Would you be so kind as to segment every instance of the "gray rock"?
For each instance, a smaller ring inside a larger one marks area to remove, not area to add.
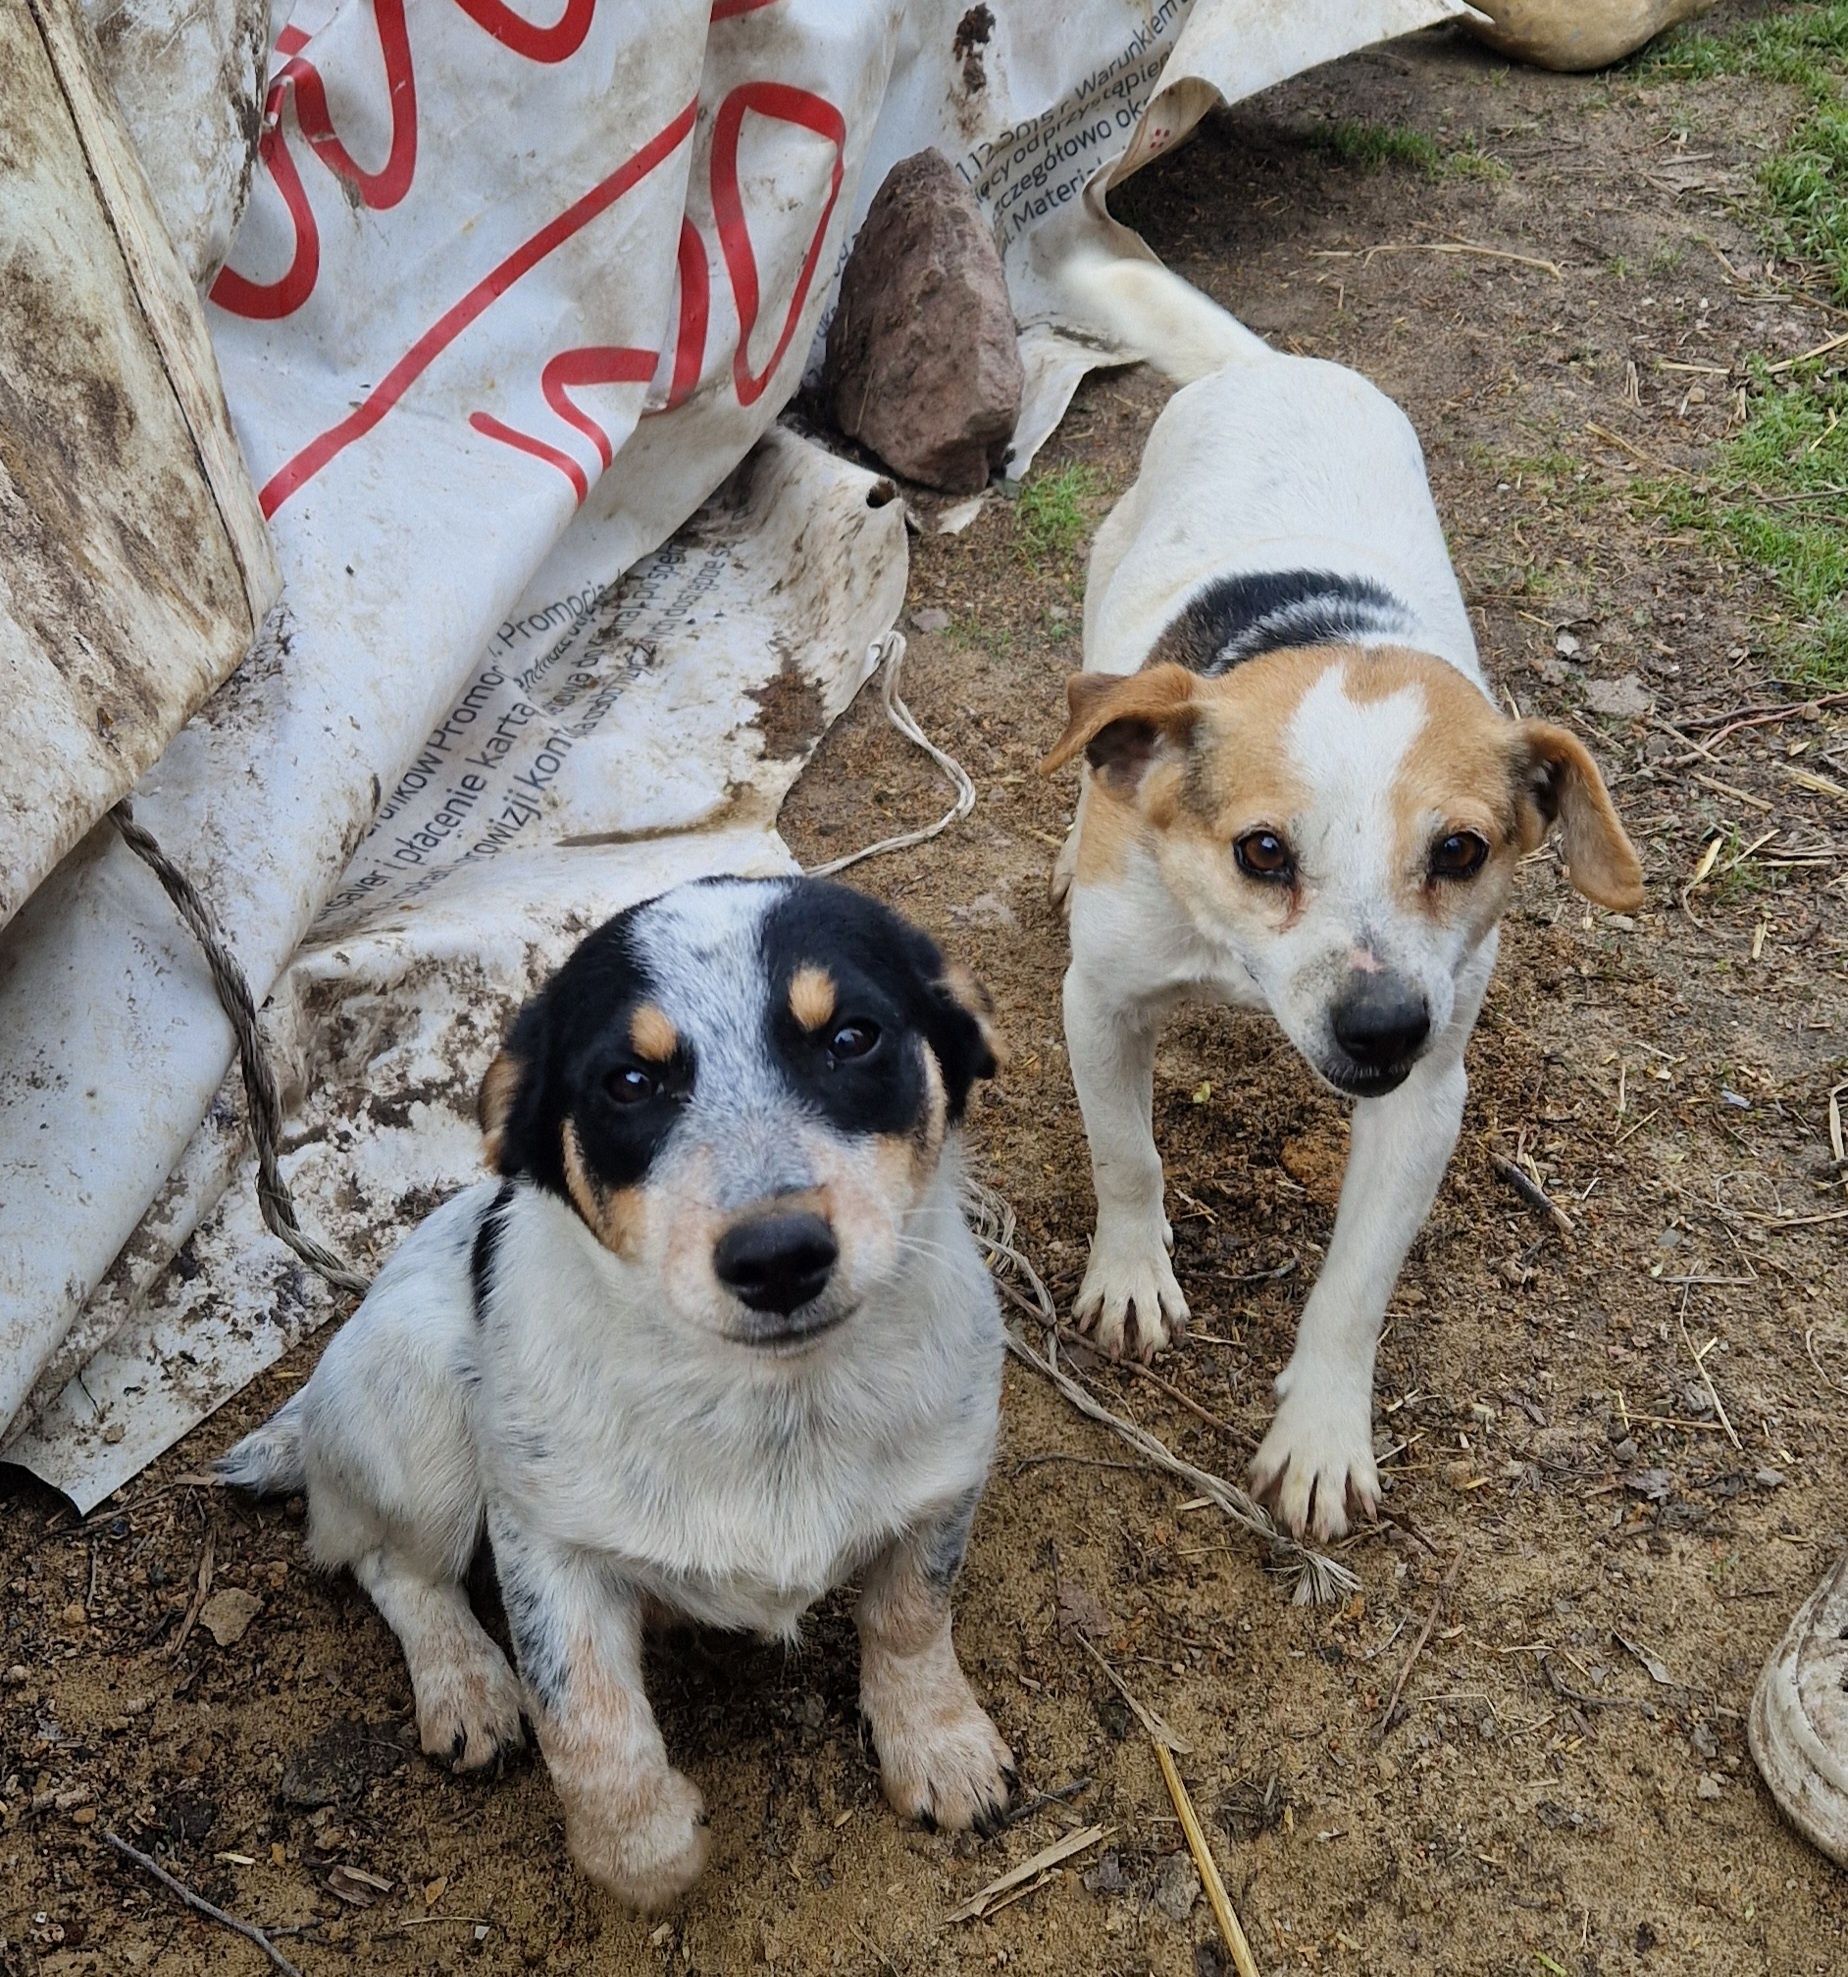
[[[1174,1854],[1164,1863],[1156,1881],[1152,1899],[1157,1910],[1172,1921],[1184,1922],[1190,1914],[1201,1893],[1201,1885],[1197,1872],[1186,1854]]]
[[[1653,699],[1636,673],[1630,673],[1615,679],[1590,681],[1585,690],[1586,702],[1593,712],[1610,717],[1635,718],[1647,714],[1653,707]]]
[[[928,149],[896,164],[876,194],[849,256],[827,342],[823,384],[840,431],[859,440],[899,475],[947,492],[972,493],[984,487],[1005,456],[1020,410],[1024,379],[1001,262],[981,209],[944,156]]]

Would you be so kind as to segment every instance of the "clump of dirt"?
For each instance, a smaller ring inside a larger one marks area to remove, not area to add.
[[[965,1663],[1020,1758],[1024,1816],[989,1842],[900,1827],[856,1726],[852,1623],[831,1602],[796,1653],[688,1635],[661,1644],[653,1678],[667,1740],[713,1808],[715,1867],[681,1911],[652,1924],[617,1913],[568,1868],[554,1797],[531,1763],[488,1786],[455,1782],[416,1755],[397,1648],[362,1596],[305,1568],[296,1506],[259,1508],[185,1480],[303,1377],[305,1348],[83,1527],[47,1493],[21,1486],[0,1529],[0,1968],[76,1977],[261,1971],[259,1956],[102,1851],[111,1826],[214,1901],[265,1926],[310,1976],[455,1971],[1207,1973],[1225,1969],[1145,1733],[1077,1637],[1188,1742],[1179,1761],[1263,1970],[1590,1977],[1834,1972],[1848,1965],[1848,1882],[1781,1825],[1745,1753],[1743,1715],[1762,1656],[1848,1536],[1845,1195],[1828,1139],[1829,1092],[1845,1079],[1844,709],[1786,692],[1760,638],[1762,592],[1701,537],[1677,535],[1633,484],[1703,462],[1737,424],[1741,364],[1822,344],[1841,315],[1765,254],[1751,219],[1756,156],[1798,104],[1718,78],[1559,77],[1506,69],[1462,38],[1435,34],[1333,65],[1221,118],[1119,202],[1163,257],[1283,345],[1360,366],[1403,402],[1419,428],[1492,675],[1519,708],[1573,724],[1597,747],[1645,860],[1652,897],[1631,925],[1587,908],[1544,862],[1528,871],[1471,1063],[1471,1106],[1455,1162],[1393,1303],[1378,1387],[1392,1520],[1342,1548],[1364,1589],[1342,1609],[1292,1607],[1256,1547],[1017,1367],[959,1609]],[[1044,890],[1072,791],[1035,775],[1078,656],[1083,544],[1044,522],[1073,499],[1093,524],[1129,480],[1164,387],[1131,371],[1093,379],[1038,470],[1059,499],[989,507],[968,535],[916,543],[909,698],[981,791],[956,835],[854,875],[935,930],[992,990],[1014,1059],[976,1109],[973,1164],[1019,1211],[1022,1241],[1062,1298],[1077,1287],[1092,1203],[1058,1020],[1064,935]],[[1156,1114],[1196,1336],[1161,1369],[1220,1429],[1124,1371],[1088,1369],[1097,1392],[1204,1468],[1240,1471],[1328,1238],[1345,1119],[1267,1025],[1205,1012],[1175,1022],[1160,1055]],[[784,814],[798,852],[822,858],[935,814],[941,790],[867,700],[835,728]],[[1084,1824],[1106,1834],[986,1922],[943,1919],[995,1875]],[[234,1646],[178,1631],[206,1572],[263,1604]],[[1496,1175],[1493,1152],[1526,1164],[1575,1225],[1571,1247]],[[1457,1576],[1383,1737],[1384,1704],[1456,1560]],[[1424,134],[1331,155],[1318,132],[1362,123]],[[1593,688],[1634,679],[1650,711],[1599,715]],[[1425,170],[1459,152],[1495,168]]]

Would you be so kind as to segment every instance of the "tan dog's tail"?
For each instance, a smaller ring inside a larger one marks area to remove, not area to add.
[[[1278,353],[1197,288],[1166,268],[1126,232],[1121,248],[1092,236],[1076,238],[1068,233],[1034,258],[1055,292],[1054,319],[1120,351],[1124,357],[1143,360],[1183,385],[1230,367],[1277,360]]]

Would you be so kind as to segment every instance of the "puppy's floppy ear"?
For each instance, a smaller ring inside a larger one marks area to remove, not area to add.
[[[478,1119],[483,1138],[484,1163],[494,1172],[505,1172],[502,1165],[510,1122],[526,1067],[508,1046],[498,1053],[487,1070],[478,1097]]]
[[[1557,821],[1569,879],[1576,889],[1596,903],[1615,910],[1632,910],[1645,900],[1640,861],[1620,821],[1596,763],[1582,743],[1565,728],[1529,719],[1516,727],[1516,775],[1520,793],[1530,809],[1532,843],[1539,843],[1551,823]]]
[[[995,1076],[1006,1056],[995,1030],[993,1004],[985,989],[965,967],[953,963],[939,966],[929,987],[930,1009],[926,1027],[927,1039],[943,1071],[950,1121],[960,1120],[974,1081]]]
[[[506,1043],[487,1069],[478,1098],[478,1117],[483,1137],[484,1161],[490,1170],[507,1178],[534,1173],[553,1163],[540,1156],[538,1145],[538,1119],[544,1075],[545,1012],[543,994],[530,1001],[517,1017]]]
[[[1183,748],[1199,715],[1198,677],[1182,665],[1164,662],[1127,676],[1079,672],[1066,681],[1069,716],[1067,729],[1038,767],[1048,776],[1082,752],[1104,784],[1120,796],[1133,796],[1161,750]]]

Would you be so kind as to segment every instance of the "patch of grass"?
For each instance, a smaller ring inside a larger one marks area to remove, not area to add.
[[[1776,376],[1758,368],[1744,426],[1720,447],[1702,481],[1642,485],[1637,492],[1671,523],[1723,543],[1769,582],[1789,614],[1770,639],[1780,661],[1797,677],[1827,685],[1848,684],[1848,493],[1848,383],[1815,364]],[[1794,86],[1807,100],[1807,112],[1760,167],[1761,229],[1775,252],[1809,266],[1836,302],[1848,302],[1848,0],[1821,0],[1821,4],[1787,7],[1724,32],[1678,32],[1638,59],[1633,70],[1642,80],[1741,77]]]
[[[1831,73],[1848,60],[1848,0],[1824,0],[1824,4],[1788,8],[1728,31],[1678,30],[1647,49],[1633,61],[1633,72],[1645,80],[1704,80],[1720,77],[1749,76],[1793,84],[1819,96],[1830,93]]]
[[[1021,490],[1014,506],[1027,551],[1040,558],[1069,558],[1078,550],[1088,530],[1087,504],[1098,492],[1097,476],[1087,467],[1075,465],[1034,477]]]
[[[1723,541],[1770,582],[1792,616],[1774,642],[1795,676],[1830,686],[1848,684],[1848,495],[1839,491],[1848,484],[1848,380],[1826,377],[1814,366],[1783,381],[1757,371],[1757,392],[1744,427],[1718,449],[1707,476],[1700,483],[1649,484],[1639,490],[1675,528],[1690,528]]]
[[[1400,126],[1356,120],[1338,120],[1319,127],[1310,137],[1312,145],[1339,160],[1368,170],[1390,165],[1416,170],[1429,177],[1464,176],[1492,179],[1508,177],[1508,168],[1470,143],[1450,145],[1424,132]]]

